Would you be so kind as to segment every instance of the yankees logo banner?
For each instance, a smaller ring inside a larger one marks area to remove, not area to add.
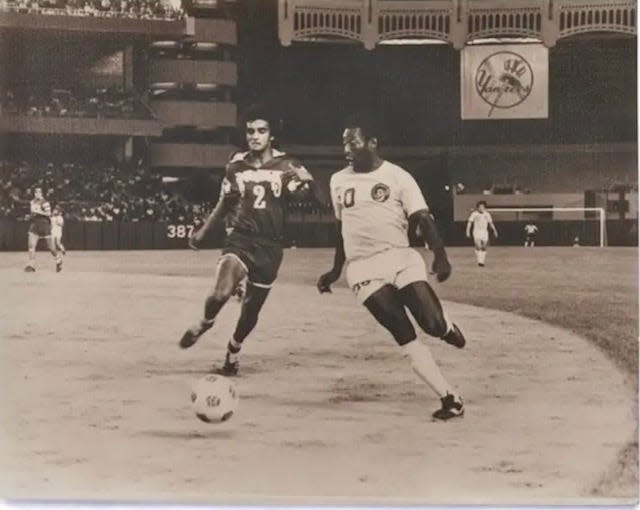
[[[462,119],[513,119],[548,118],[548,49],[541,44],[513,44],[511,45],[477,45],[467,46],[462,50],[461,61],[461,111]]]

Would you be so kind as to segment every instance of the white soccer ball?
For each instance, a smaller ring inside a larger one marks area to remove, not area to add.
[[[237,408],[239,400],[239,395],[234,383],[227,378],[217,375],[208,375],[195,382],[191,395],[192,406],[197,417],[201,420],[207,423],[219,423],[227,421],[233,415]]]

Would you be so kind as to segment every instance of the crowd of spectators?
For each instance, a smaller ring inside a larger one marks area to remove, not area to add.
[[[22,91],[18,94],[12,90],[6,90],[3,96],[2,106],[5,113],[32,116],[72,117],[77,118],[151,118],[152,114],[149,108],[132,93],[124,91],[121,87],[109,87],[86,92],[61,89],[53,89],[43,93]]]
[[[62,15],[124,18],[158,20],[174,20],[183,18],[184,14],[183,10],[174,8],[167,3],[160,0],[14,0],[10,1],[0,0],[0,11],[12,12]]]
[[[86,221],[164,221],[176,224],[191,224],[207,215],[211,203],[194,203],[186,199],[177,187],[164,184],[161,176],[152,172],[140,165],[134,168],[130,166],[104,163],[88,165],[70,163],[56,164],[52,163],[38,164],[3,161],[0,175],[0,218],[29,219],[29,203],[36,187],[41,187],[45,196],[53,205],[59,205],[67,219]]]

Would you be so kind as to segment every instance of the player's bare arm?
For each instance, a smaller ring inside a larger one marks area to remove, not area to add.
[[[337,240],[336,249],[334,255],[334,260],[332,269],[328,272],[321,275],[317,283],[317,287],[320,293],[331,292],[331,285],[340,278],[345,261],[344,241],[342,235],[342,224],[339,220],[337,223]]]
[[[203,224],[201,228],[195,231],[189,240],[189,246],[193,249],[197,250],[209,231],[217,224],[223,221],[232,208],[234,201],[236,201],[240,198],[233,192],[224,195],[218,202]]]
[[[471,217],[470,217],[467,223],[466,230],[466,236],[467,238],[471,238],[471,234],[472,222]]]
[[[494,221],[490,221],[489,225],[493,232],[495,238],[498,238],[498,232],[493,222]]]
[[[419,226],[419,230],[422,234],[423,240],[429,247],[434,254],[434,258],[432,266],[432,272],[436,275],[439,282],[443,282],[449,278],[452,269],[447,256],[443,241],[437,229],[435,222],[428,209],[422,209],[412,214],[409,218],[409,222],[414,222]]]

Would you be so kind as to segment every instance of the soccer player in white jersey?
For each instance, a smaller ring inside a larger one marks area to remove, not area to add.
[[[525,238],[524,247],[535,247],[535,239],[536,235],[539,230],[537,226],[534,223],[530,222],[525,225],[524,229],[525,233]]]
[[[486,262],[486,257],[489,240],[489,228],[491,228],[496,239],[498,237],[498,233],[493,221],[490,213],[486,209],[486,201],[480,201],[476,204],[476,208],[469,216],[466,229],[466,234],[467,238],[471,238],[473,228],[473,237],[475,249],[475,253],[478,266],[484,267]]]
[[[56,249],[64,255],[66,251],[62,242],[62,237],[64,222],[64,218],[62,212],[60,208],[56,206],[52,211],[51,222],[51,232],[54,245]]]
[[[41,188],[37,187],[34,191],[34,197],[30,203],[30,209],[31,223],[28,232],[28,245],[29,261],[24,270],[26,272],[36,272],[35,268],[36,248],[40,239],[44,239],[49,250],[56,260],[56,272],[62,271],[62,259],[55,247],[52,239],[51,230],[51,206],[44,196]]]
[[[465,346],[465,338],[457,327],[449,321],[443,311],[440,301],[427,281],[427,269],[421,255],[414,249],[409,247],[408,224],[418,225],[423,239],[434,253],[433,272],[441,282],[449,277],[451,269],[443,244],[420,189],[411,175],[401,168],[379,157],[377,152],[378,142],[373,122],[365,117],[359,118],[353,117],[344,125],[343,142],[348,166],[331,177],[330,185],[332,201],[338,223],[338,240],[332,270],[321,276],[317,284],[320,293],[331,292],[331,286],[340,276],[344,263],[347,262],[346,279],[357,298],[370,312],[378,322],[390,332],[412,363],[414,371],[426,382],[441,399],[441,407],[432,415],[437,419],[445,420],[465,414],[463,400],[453,386],[444,378],[427,345],[419,339],[405,309],[410,311],[418,324],[428,335],[439,338],[459,348]]]

